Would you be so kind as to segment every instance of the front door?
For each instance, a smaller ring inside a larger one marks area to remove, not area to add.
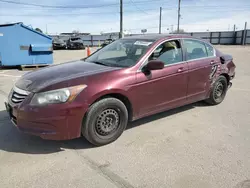
[[[212,71],[213,66],[214,66],[218,63],[214,51],[213,47],[201,41],[192,39],[184,39],[183,42],[185,49],[186,58],[188,65],[189,70],[188,77],[188,89],[187,96],[188,102],[192,102],[196,101],[203,100],[205,99],[210,82],[210,78]]]
[[[138,118],[144,116],[152,114],[178,106],[186,102],[187,84],[188,68],[187,63],[183,61],[183,55],[181,45],[179,40],[173,40],[171,41],[164,42],[157,47],[155,51],[151,54],[147,61],[147,62],[154,59],[160,60],[164,62],[166,68],[159,70],[154,70],[149,73],[146,73],[142,71],[138,71],[136,77],[137,81],[136,88],[136,96],[137,110],[136,108]]]

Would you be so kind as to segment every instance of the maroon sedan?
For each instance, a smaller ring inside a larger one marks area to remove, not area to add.
[[[215,49],[210,43],[184,35],[145,35],[124,38],[116,41],[94,53],[89,57],[82,60],[56,65],[25,74],[15,85],[11,91],[6,107],[12,121],[18,129],[26,133],[36,135],[46,139],[61,140],[77,138],[83,135],[94,145],[102,145],[110,143],[117,139],[126,128],[128,122],[177,107],[203,100],[210,104],[216,105],[222,102],[235,74],[235,66],[230,55],[226,55]]]

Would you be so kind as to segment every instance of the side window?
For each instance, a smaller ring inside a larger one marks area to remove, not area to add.
[[[180,43],[178,40],[174,40],[172,41],[168,41],[158,46],[154,52],[153,52],[149,58],[149,60],[161,60],[165,65],[169,65],[180,62],[183,60],[182,57],[182,52],[181,48]]]
[[[185,39],[184,40],[184,44],[186,49],[187,55],[187,60],[197,59],[202,58],[204,58],[208,56],[207,53],[205,45],[203,42],[197,40]]]
[[[214,56],[214,48],[210,45],[205,43],[206,48],[207,52],[207,53],[209,57]]]

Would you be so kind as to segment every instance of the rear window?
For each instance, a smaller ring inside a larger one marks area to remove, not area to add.
[[[205,44],[208,56],[211,57],[211,56],[215,56],[214,52],[214,48],[210,45],[206,43]]]
[[[208,56],[207,53],[206,47],[204,43],[200,41],[196,40],[188,39],[184,39],[184,45],[186,49],[187,55],[187,60],[199,59],[200,58],[206,58]]]

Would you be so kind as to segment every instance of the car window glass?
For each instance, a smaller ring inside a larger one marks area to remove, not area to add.
[[[184,40],[184,44],[186,49],[187,55],[187,60],[197,59],[207,57],[207,53],[206,51],[205,44],[202,42],[197,40],[185,39]]]
[[[108,50],[104,52],[98,56],[98,60],[103,59],[105,59],[117,57],[125,57],[126,55],[126,47],[121,43],[116,43],[116,45],[110,46],[109,45],[109,50]]]
[[[164,62],[165,65],[168,65],[180,62],[182,61],[182,52],[181,47],[179,41],[175,40],[176,41],[168,41],[158,46],[154,52],[151,55],[149,59],[150,60],[159,60],[163,62]]]
[[[141,55],[142,53],[142,49],[138,48],[136,51],[135,55]]]
[[[71,41],[81,40],[81,38],[71,38]]]
[[[97,51],[97,52],[88,58],[87,57],[86,61],[99,62],[112,66],[129,67],[135,65],[137,62],[145,53],[150,47],[154,41],[153,40],[149,40],[129,39],[119,39],[121,40],[117,40],[106,46]]]
[[[162,51],[163,45],[164,44],[162,44],[158,46],[154,52],[155,54],[160,53],[161,49]]]
[[[211,45],[207,44],[205,44],[208,56],[211,57],[209,56],[214,56],[214,49]]]

